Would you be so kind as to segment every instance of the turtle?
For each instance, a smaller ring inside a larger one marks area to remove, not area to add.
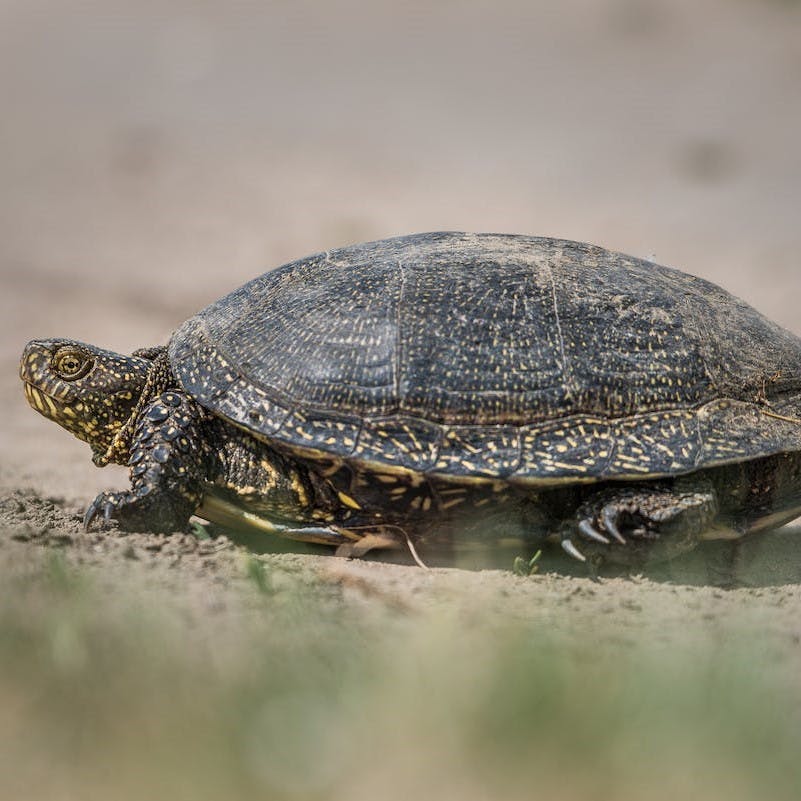
[[[577,559],[631,565],[674,557],[706,539],[733,539],[783,525],[801,514],[801,339],[706,279],[579,241],[521,235],[437,232],[398,237],[329,250],[263,273],[179,325],[167,344],[123,355],[68,339],[34,340],[23,351],[20,372],[30,406],[90,444],[96,466],[118,463],[130,469],[130,489],[100,493],[86,511],[85,527],[102,518],[124,529],[168,532],[185,528],[192,515],[220,524],[333,546],[340,555],[360,556],[375,547],[408,547],[422,564],[422,554],[464,543],[483,546],[512,540],[528,551],[551,540]]]

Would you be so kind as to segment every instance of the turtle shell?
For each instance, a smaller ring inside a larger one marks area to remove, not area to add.
[[[308,457],[348,459],[382,471],[417,471],[461,480],[486,479],[541,484],[666,476],[801,448],[801,341],[719,287],[675,270],[586,244],[556,239],[493,234],[429,233],[336,249],[296,261],[256,278],[191,318],[174,334],[168,350],[178,382],[207,409],[273,445]]]

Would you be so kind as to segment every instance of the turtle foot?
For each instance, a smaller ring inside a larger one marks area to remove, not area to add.
[[[563,523],[560,532],[561,545],[568,554],[581,561],[607,561],[620,564],[639,565],[651,560],[669,558],[694,547],[700,535],[712,521],[717,511],[716,497],[711,487],[697,485],[685,488],[678,481],[674,486],[612,489],[603,491],[591,497],[578,508],[574,518]]]
[[[107,523],[116,522],[120,529],[131,531],[169,532],[182,529],[188,520],[176,516],[174,507],[165,498],[161,501],[154,497],[157,493],[142,493],[142,489],[150,489],[143,487],[139,493],[128,491],[100,493],[88,507],[83,520],[84,529],[88,531],[94,521],[101,519]]]

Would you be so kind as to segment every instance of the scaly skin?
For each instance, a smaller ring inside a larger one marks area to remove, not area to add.
[[[198,434],[206,416],[201,407],[178,391],[168,391],[159,395],[144,408],[133,434],[133,445],[128,460],[132,489],[122,492],[101,493],[90,506],[84,519],[87,527],[99,512],[107,519],[115,518],[122,528],[137,530],[171,531],[184,528],[189,518],[201,502],[209,458],[208,445]]]
[[[34,409],[60,425],[91,446],[95,459],[105,454],[123,425],[129,420],[145,386],[152,365],[148,358],[125,356],[64,339],[29,342],[22,356],[20,366],[20,376],[25,383],[26,398]]]

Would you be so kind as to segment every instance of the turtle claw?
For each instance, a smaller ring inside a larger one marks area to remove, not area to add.
[[[88,507],[83,518],[83,527],[84,531],[89,531],[91,524],[99,512],[99,505],[98,501],[100,496],[97,497]]]
[[[578,530],[586,539],[603,544],[608,545],[610,544],[610,540],[602,534],[595,528],[590,520],[585,519],[578,522]]]
[[[566,553],[580,562],[586,562],[586,558],[570,539],[563,539],[561,542],[561,546]]]
[[[618,546],[625,546],[629,543],[620,530],[621,516],[632,512],[631,505],[622,504],[618,502],[604,502],[595,506],[589,503],[580,509],[576,518],[564,527],[561,538],[561,545],[564,551],[574,558],[591,566],[592,559],[602,559]],[[578,535],[589,550],[590,559],[577,548],[570,536]],[[637,536],[636,530],[632,535]]]
[[[618,544],[625,546],[627,541],[620,531],[618,521],[622,511],[619,505],[610,503],[605,505],[595,514],[591,513],[581,517],[574,525],[574,530],[587,542],[607,546],[613,546],[610,536]],[[583,510],[587,512],[592,510]]]
[[[617,525],[617,521],[620,513],[618,507],[612,504],[608,504],[603,509],[601,513],[601,519],[604,530],[614,538],[619,544],[624,545],[628,543],[621,533]]]
[[[97,496],[87,509],[83,519],[83,526],[85,531],[89,531],[92,523],[102,515],[102,519],[107,523],[113,523],[114,513],[119,507],[123,499],[121,496],[125,493],[114,493],[104,492]]]

